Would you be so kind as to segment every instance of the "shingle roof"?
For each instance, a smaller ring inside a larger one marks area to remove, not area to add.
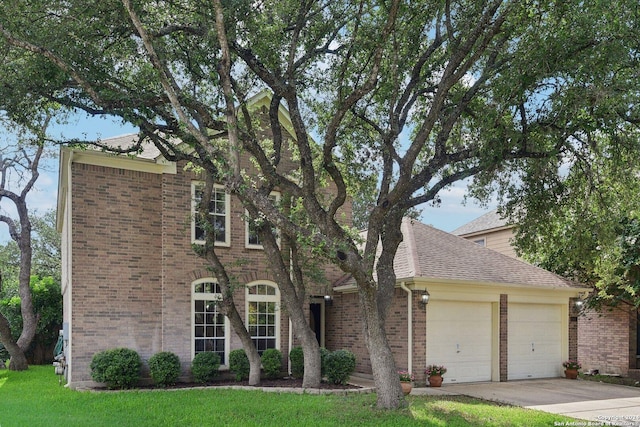
[[[127,134],[103,139],[97,142],[105,147],[126,149],[133,147],[137,142],[139,137],[138,134]],[[142,151],[139,153],[131,153],[138,158],[145,159],[157,159],[160,155],[160,151],[150,142],[142,143]]]
[[[555,288],[581,287],[557,275],[519,260],[509,257],[460,237],[442,231],[406,217],[402,223],[403,240],[398,249],[394,262],[397,279],[406,279],[414,277],[460,281]]]
[[[492,210],[470,222],[465,224],[454,230],[450,233],[458,236],[471,234],[492,229],[504,227],[508,225],[507,221],[500,216],[497,210]]]

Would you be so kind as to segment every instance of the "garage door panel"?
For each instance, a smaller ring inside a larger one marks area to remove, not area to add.
[[[443,301],[431,301],[427,309],[427,363],[445,365],[448,370],[444,378],[445,383],[484,381],[491,380],[492,334],[492,311],[490,303],[457,302]]]
[[[562,310],[560,305],[524,304],[510,304],[508,310],[508,380],[553,377],[558,376],[562,360]]]

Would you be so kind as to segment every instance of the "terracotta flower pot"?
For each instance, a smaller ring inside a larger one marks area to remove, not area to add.
[[[565,371],[565,375],[567,379],[577,379],[578,375],[578,370],[576,369],[566,369]]]
[[[439,375],[436,375],[428,377],[428,379],[430,387],[441,387],[443,381],[443,377]]]
[[[412,389],[412,383],[410,382],[400,382],[404,396],[405,395],[411,394],[410,393]]]

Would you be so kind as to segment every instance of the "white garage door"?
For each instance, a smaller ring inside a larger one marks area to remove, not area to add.
[[[427,307],[427,364],[445,365],[448,371],[444,376],[444,383],[450,383],[484,381],[491,381],[492,333],[492,314],[491,303],[430,301]]]
[[[562,307],[558,305],[526,304],[509,304],[508,309],[508,380],[553,377],[560,375],[562,368]]]

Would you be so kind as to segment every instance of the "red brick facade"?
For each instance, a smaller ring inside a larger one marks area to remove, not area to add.
[[[499,343],[499,378],[501,382],[507,381],[508,375],[508,295],[504,294],[500,294],[499,313],[499,336],[500,334]]]
[[[601,373],[610,373],[628,376],[630,369],[637,369],[637,337],[638,314],[637,309],[626,306],[621,306],[614,308],[605,308],[602,313],[587,311],[578,317],[578,358],[585,371],[596,369]]]
[[[171,351],[179,356],[186,376],[193,356],[192,329],[192,284],[195,280],[212,277],[203,261],[193,253],[191,226],[191,184],[199,178],[179,164],[175,173],[156,174],[81,163],[71,163],[71,250],[66,256],[71,259],[70,287],[65,286],[65,310],[71,315],[64,318],[71,323],[71,336],[69,352],[73,384],[80,385],[91,380],[89,366],[94,353],[110,348],[125,347],[135,349],[145,361],[158,351]],[[262,250],[245,248],[245,212],[239,200],[232,197],[230,211],[230,247],[217,247],[217,252],[238,284],[234,299],[243,319],[245,315],[245,285],[255,281],[273,281]],[[279,347],[286,359],[290,345],[289,318],[280,304]],[[337,280],[342,274],[332,269],[326,269],[327,284]],[[230,348],[241,348],[238,338],[231,329]],[[328,284],[314,286],[320,296],[328,293]]]

